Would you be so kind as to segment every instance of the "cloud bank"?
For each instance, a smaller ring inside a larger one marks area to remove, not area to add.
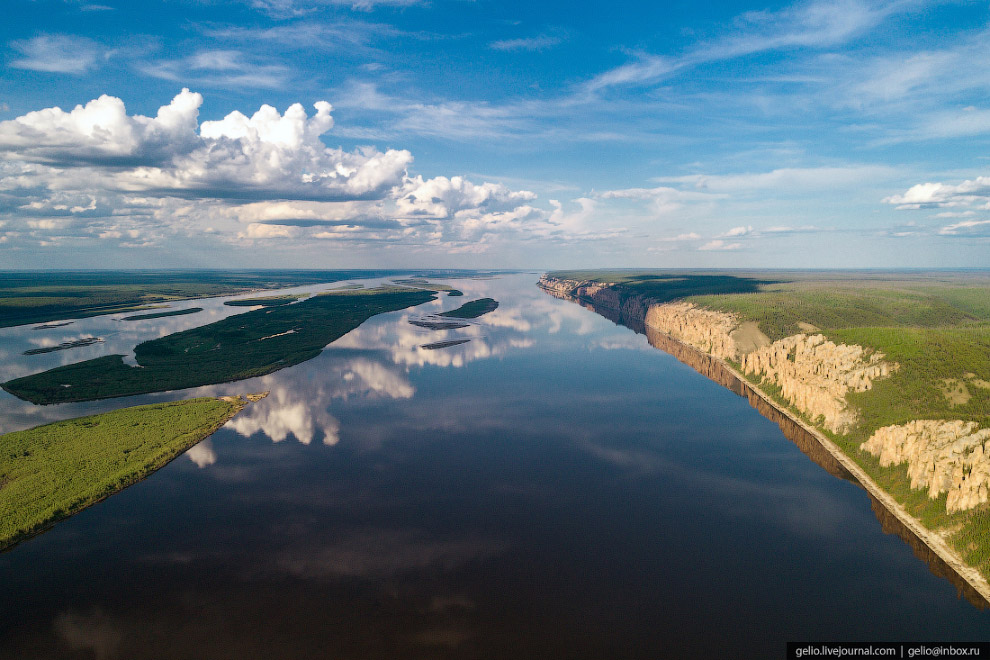
[[[384,243],[482,249],[500,233],[551,235],[563,220],[560,213],[531,206],[537,195],[489,182],[475,183],[461,176],[410,176],[413,155],[405,149],[379,150],[368,145],[351,151],[326,146],[322,138],[334,128],[331,103],[317,101],[312,115],[298,102],[282,112],[266,104],[249,116],[235,110],[219,120],[199,121],[202,96],[185,88],[152,117],[128,113],[122,99],[107,94],[67,111],[53,106],[0,123],[0,240],[50,242],[87,239],[114,240],[124,246],[155,245],[175,233],[237,243],[276,240]]]

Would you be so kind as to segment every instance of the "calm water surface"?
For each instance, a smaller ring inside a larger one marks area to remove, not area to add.
[[[272,390],[217,433],[148,479],[0,556],[0,658],[581,658],[784,657],[784,642],[814,640],[976,640],[990,637],[990,615],[958,597],[953,585],[929,572],[900,538],[883,534],[864,491],[821,470],[742,399],[647,344],[645,337],[537,289],[533,274],[451,282],[466,295],[373,318],[307,363],[250,381],[159,395],[39,408],[2,394],[0,408],[4,430],[126,405],[198,395]],[[47,331],[17,328],[0,331],[5,378],[101,354],[129,351],[137,342],[239,312],[217,301],[182,304],[209,308],[203,313],[130,325],[105,317]],[[407,321],[482,296],[497,298],[502,306],[463,330],[429,331]],[[108,332],[121,331],[112,342],[47,355],[21,356],[29,341]],[[472,341],[432,352],[420,345],[461,337]]]

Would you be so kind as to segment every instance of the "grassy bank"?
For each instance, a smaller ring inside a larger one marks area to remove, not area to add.
[[[172,390],[238,380],[267,374],[308,360],[318,355],[324,347],[375,315],[420,304],[435,299],[430,291],[381,289],[350,291],[312,297],[300,303],[246,312],[220,321],[140,344],[134,349],[138,367],[127,366],[120,355],[106,356],[57,368],[4,383],[3,388],[18,397],[39,404],[82,401]]]
[[[145,477],[211,434],[244,406],[247,401],[202,398],[128,408],[107,413],[58,422],[0,436],[0,549],[5,548],[121,490]]]

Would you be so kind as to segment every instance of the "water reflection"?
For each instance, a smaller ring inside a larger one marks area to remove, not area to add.
[[[671,338],[664,333],[644,324],[638,316],[629,316],[616,309],[593,304],[585,300],[572,300],[583,307],[645,335],[650,345],[667,353],[706,377],[747,400],[751,406],[778,426],[786,438],[795,444],[804,454],[834,477],[848,481],[862,487],[861,483],[810,433],[788,415],[771,405],[746,382],[740,379],[723,365],[721,361]],[[990,603],[907,526],[888,510],[867,491],[872,510],[881,524],[884,533],[895,534],[910,546],[915,555],[924,561],[933,574],[948,580],[955,586],[959,594],[981,610],[990,607]],[[831,515],[834,523],[820,528],[822,533],[835,534],[841,530],[835,510],[828,507],[826,502],[819,502],[814,508],[823,514],[820,523],[826,522]],[[801,501],[815,496],[811,493],[800,492],[778,493],[778,500],[785,503],[789,498],[803,510],[811,503]],[[724,491],[752,488],[754,484],[739,484],[722,480],[719,487]],[[795,526],[795,533],[807,532],[807,526],[800,516],[794,516],[799,524]],[[569,299],[548,291],[553,297]]]
[[[743,400],[646,343],[647,338],[537,290],[534,275],[458,283],[466,297],[375,317],[308,362],[256,379],[130,400],[126,403],[266,390],[271,392],[204,443],[147,479],[0,557],[0,658],[325,658],[570,658],[775,657],[788,639],[975,638],[986,630],[987,616],[955,598],[952,587],[928,573],[900,540],[882,534],[858,488],[825,474]],[[406,320],[482,296],[498,299],[501,307],[459,334],[412,327]],[[433,354],[484,344],[484,353],[460,353],[460,362],[428,362],[416,354],[419,344],[470,335],[472,342]]]
[[[55,618],[54,631],[70,651],[91,651],[96,660],[109,660],[118,657],[117,652],[123,637],[123,632],[119,626],[101,610],[97,608],[87,613],[71,611],[60,614]]]
[[[452,571],[470,562],[487,559],[506,551],[505,543],[481,537],[451,538],[434,538],[417,529],[385,529],[353,529],[327,542],[311,546],[293,544],[274,556],[270,568],[280,573],[310,579],[343,579],[358,578],[368,580],[377,580],[425,570]]]
[[[0,328],[0,382],[61,366],[106,355],[123,354],[127,363],[134,364],[133,349],[139,343],[221,320],[230,316],[248,311],[253,308],[223,305],[226,301],[260,295],[273,295],[269,292],[265,294],[246,294],[173,302],[166,308],[138,312],[124,312],[108,315],[77,319],[67,325],[37,324]],[[101,337],[105,342],[55,352],[24,356],[24,350],[48,347],[81,339],[89,336]],[[192,314],[124,322],[125,317],[143,313],[175,311],[203,307],[203,311]],[[277,293],[308,295],[333,288],[336,284],[320,284],[282,289]]]
[[[200,468],[204,468],[217,462],[217,455],[213,448],[211,440],[207,438],[188,450],[186,454],[192,462]]]

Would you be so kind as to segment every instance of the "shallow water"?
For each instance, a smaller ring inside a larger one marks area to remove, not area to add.
[[[932,574],[901,539],[883,533],[864,490],[821,469],[738,396],[649,345],[645,337],[536,288],[533,274],[451,282],[466,295],[373,318],[308,362],[255,380],[166,394],[42,408],[2,396],[0,416],[10,428],[138,403],[197,395],[272,390],[217,433],[148,479],[0,556],[0,658],[552,658],[783,657],[786,640],[974,640],[988,637],[990,614],[960,599],[951,583]],[[126,341],[19,358],[15,364],[50,368],[48,361],[125,351],[141,340],[215,319],[193,315],[152,320]],[[501,306],[462,329],[432,331],[407,322],[488,295]],[[19,355],[25,340],[14,331],[0,334],[0,350]],[[60,341],[92,323],[110,323],[105,317],[47,331]],[[470,342],[434,350],[421,346],[464,338]]]

